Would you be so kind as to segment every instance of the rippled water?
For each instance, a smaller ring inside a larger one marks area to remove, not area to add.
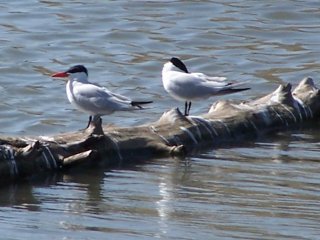
[[[278,84],[289,82],[295,85],[305,76],[312,76],[318,85],[320,46],[320,4],[316,1],[133,1],[16,1],[0,3],[0,113],[1,135],[46,135],[75,130],[85,127],[87,116],[73,109],[67,101],[65,94],[65,82],[50,79],[49,72],[64,70],[72,65],[81,63],[87,66],[91,80],[122,94],[137,98],[153,99],[155,103],[152,108],[140,113],[119,113],[104,117],[104,122],[124,126],[136,125],[157,119],[163,111],[182,104],[169,97],[162,88],[160,71],[164,62],[172,56],[178,56],[185,60],[191,71],[201,71],[227,77],[234,80],[251,80],[252,91],[233,95],[232,99],[248,99],[263,95],[275,89]],[[318,122],[313,125],[250,142],[237,147],[228,147],[200,153],[184,161],[172,159],[154,159],[143,164],[111,170],[89,170],[84,173],[67,173],[42,177],[0,189],[0,229],[1,239],[188,239],[318,239],[319,234],[320,205],[319,148],[320,132]],[[205,113],[214,99],[207,102],[195,103],[192,110],[194,114]]]

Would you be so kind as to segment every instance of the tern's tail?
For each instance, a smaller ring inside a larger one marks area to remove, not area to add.
[[[252,88],[226,88],[228,89],[224,89],[218,92],[221,94],[229,94],[238,92],[243,91],[245,91],[250,89]]]
[[[143,105],[153,103],[153,101],[132,101],[131,104],[133,107],[137,107],[141,109],[143,108],[143,107],[139,105]]]

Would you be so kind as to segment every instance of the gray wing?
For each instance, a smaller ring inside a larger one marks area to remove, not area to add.
[[[127,109],[131,107],[130,103],[131,103],[130,99],[118,94],[113,93],[105,88],[100,87],[92,84],[83,84],[85,85],[78,86],[75,90],[75,97],[78,105],[83,108],[89,111],[105,113],[109,113],[113,111]]]
[[[198,78],[203,80],[206,81],[213,81],[222,82],[227,80],[227,78],[226,77],[210,76],[206,75],[202,73],[190,73],[190,75],[191,75]]]

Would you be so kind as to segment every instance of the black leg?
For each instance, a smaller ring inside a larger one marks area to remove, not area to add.
[[[86,129],[89,127],[92,120],[92,116],[90,114],[89,119]]]
[[[185,104],[185,108],[184,113],[185,116],[188,116],[188,111],[187,110],[188,106],[188,102],[186,100]]]
[[[188,109],[187,114],[188,116],[191,108],[192,102],[190,101],[188,105]]]

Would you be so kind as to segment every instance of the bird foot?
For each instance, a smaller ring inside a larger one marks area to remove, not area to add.
[[[90,135],[104,135],[103,129],[102,126],[102,120],[100,116],[94,116],[89,122],[87,127],[84,131],[90,133]]]

